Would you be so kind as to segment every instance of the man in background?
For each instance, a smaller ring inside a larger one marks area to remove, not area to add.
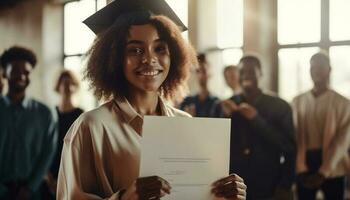
[[[348,152],[350,141],[350,104],[349,100],[337,93],[329,87],[330,74],[331,70],[330,61],[328,55],[322,51],[312,56],[310,62],[310,67],[311,76],[314,86],[311,90],[296,97],[293,101],[294,120],[295,122],[298,141],[297,142],[297,158],[296,169],[298,177],[297,187],[298,197],[299,200],[311,200],[316,199],[316,194],[318,190],[322,190],[326,200],[340,200],[344,199],[345,177],[349,171],[350,159]]]
[[[52,113],[48,107],[41,103],[26,96],[26,90],[30,83],[30,75],[36,64],[36,57],[31,50],[21,47],[14,46],[5,51],[1,57],[1,65],[5,72],[9,87],[8,93],[0,98],[0,195],[0,199],[18,199],[23,200],[40,198],[38,191],[40,185],[44,177],[47,173],[56,147],[57,140],[56,125],[56,121]]]
[[[198,94],[191,96],[186,97],[180,105],[180,109],[190,114],[194,117],[218,117],[219,114],[217,110],[219,101],[217,97],[211,95],[208,88],[208,83],[210,76],[209,72],[208,65],[205,54],[200,54],[197,56],[199,63],[199,65],[196,71],[197,78],[200,90]]]
[[[294,131],[291,108],[288,103],[277,97],[263,93],[259,86],[259,81],[262,76],[260,60],[255,56],[245,56],[240,59],[239,65],[240,73],[240,83],[242,88],[242,92],[221,103],[225,117],[231,117],[231,140],[230,163],[230,173],[234,172],[238,174],[244,179],[247,186],[247,200],[266,199],[281,199],[286,200],[293,199],[291,188],[294,181],[295,169],[295,144]]]
[[[224,75],[225,81],[227,85],[232,91],[234,95],[237,95],[241,93],[242,91],[239,81],[239,70],[237,66],[233,65],[229,65],[224,68]]]

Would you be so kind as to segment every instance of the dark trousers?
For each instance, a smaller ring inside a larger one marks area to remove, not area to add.
[[[305,188],[298,180],[297,184],[297,190],[298,200],[315,200],[317,191],[320,190],[322,191],[326,200],[344,200],[345,186],[345,176],[343,177],[329,178],[325,180],[325,182],[319,187],[321,188],[313,189]],[[316,173],[319,169],[322,163],[322,151],[320,150],[317,150],[313,151],[308,151],[306,155],[306,163],[310,173]]]

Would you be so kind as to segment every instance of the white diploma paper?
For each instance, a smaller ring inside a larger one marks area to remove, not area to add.
[[[172,187],[171,194],[161,199],[163,200],[210,200],[215,199],[210,192],[212,183],[220,178],[227,176],[229,173],[230,132],[230,119],[199,118],[152,116],[145,116],[143,127],[143,136],[141,142],[141,162],[140,175],[141,177],[157,175],[167,180]]]

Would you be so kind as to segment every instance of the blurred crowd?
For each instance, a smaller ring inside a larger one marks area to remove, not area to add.
[[[194,75],[197,79],[200,88],[198,94],[186,97],[177,107],[195,117],[231,118],[230,173],[237,173],[242,177],[247,185],[247,199],[292,199],[309,200],[316,199],[321,195],[325,199],[332,200],[345,199],[347,179],[350,171],[350,101],[346,98],[330,88],[329,83],[332,68],[327,53],[320,51],[310,58],[310,74],[314,85],[310,90],[299,95],[290,104],[271,92],[265,91],[260,87],[263,67],[259,58],[254,55],[243,55],[237,66],[231,65],[224,68],[223,77],[234,95],[227,99],[221,99],[215,96],[209,91],[210,67],[205,54],[198,54],[198,65]],[[14,46],[2,52],[0,60],[0,193],[0,199],[56,199],[57,180],[64,138],[69,128],[84,111],[73,104],[73,97],[79,88],[79,82],[74,73],[64,69],[59,75],[54,89],[60,96],[59,104],[53,109],[25,94],[30,82],[30,75],[35,68],[37,59],[34,52],[24,47]],[[8,87],[5,94],[3,88],[5,81]]]

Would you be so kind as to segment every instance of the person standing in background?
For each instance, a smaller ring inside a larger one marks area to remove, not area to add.
[[[241,58],[239,63],[240,71],[240,83],[242,87],[242,93],[234,96],[226,100],[221,103],[224,115],[231,118],[231,139],[230,162],[230,172],[235,172],[241,175],[248,187],[247,198],[249,200],[265,199],[288,200],[292,200],[293,198],[291,187],[294,182],[295,174],[295,152],[296,148],[295,143],[294,131],[291,108],[287,102],[277,97],[263,93],[259,86],[259,81],[262,77],[261,64],[260,60],[256,56],[248,55]]]
[[[193,96],[186,97],[180,105],[180,109],[188,113],[194,117],[218,117],[218,112],[217,107],[218,109],[219,99],[216,97],[211,95],[208,88],[208,83],[210,76],[208,65],[205,54],[200,54],[197,56],[199,65],[196,71],[196,76],[199,86],[199,93]]]
[[[60,102],[56,109],[58,116],[58,141],[57,150],[52,164],[49,172],[46,178],[46,186],[44,185],[43,195],[47,200],[51,199],[55,199],[57,187],[57,182],[59,167],[60,165],[61,153],[63,146],[63,141],[66,134],[70,127],[73,123],[83,112],[83,110],[73,105],[73,98],[74,94],[78,91],[80,84],[78,79],[72,71],[68,70],[63,70],[60,74],[56,83],[55,90],[60,96]]]
[[[30,83],[30,75],[36,65],[36,55],[30,50],[22,47],[14,46],[5,51],[1,58],[1,64],[4,69],[6,77],[8,81],[9,89],[8,93],[4,96],[0,98],[0,192],[0,200],[12,199],[19,200],[40,199],[39,187],[49,169],[54,154],[56,149],[57,137],[57,125],[54,113],[45,105],[31,98],[27,97],[26,90]]]
[[[242,91],[239,81],[239,69],[237,66],[233,65],[229,65],[224,68],[224,75],[225,81],[228,87],[232,90],[233,94],[233,95],[237,95],[241,93]]]
[[[329,88],[330,74],[331,70],[330,61],[328,55],[322,51],[313,55],[310,60],[310,70],[311,76],[314,86],[311,90],[296,97],[293,101],[294,120],[297,134],[297,157],[296,170],[298,179],[297,184],[298,200],[312,200],[316,199],[316,191],[322,190],[326,200],[343,200],[345,191],[345,175],[349,172],[350,160],[348,152],[350,141],[350,104],[349,100]]]

